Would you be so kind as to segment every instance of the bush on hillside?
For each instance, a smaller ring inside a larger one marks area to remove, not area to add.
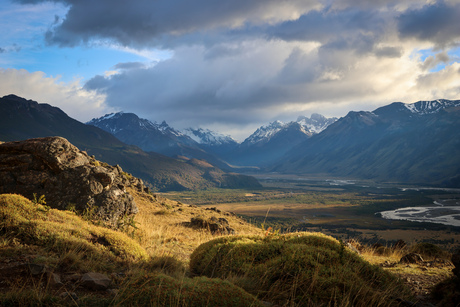
[[[407,297],[409,293],[398,279],[389,273],[376,266],[371,265],[356,254],[351,252],[342,244],[331,237],[317,233],[297,233],[279,236],[239,236],[219,238],[203,244],[197,248],[191,256],[190,267],[192,274],[228,279],[261,299],[276,303],[300,306],[330,305],[335,306],[391,306],[391,298],[402,297]]]
[[[448,252],[442,249],[438,246],[430,243],[422,242],[424,243],[420,243],[416,244],[410,248],[410,252],[413,253],[419,254],[421,255],[423,259],[427,260],[432,259],[441,259],[450,260],[451,254]]]

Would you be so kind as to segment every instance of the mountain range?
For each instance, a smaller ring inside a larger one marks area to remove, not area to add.
[[[350,112],[344,117],[329,126],[325,130],[294,147],[280,160],[271,166],[270,171],[287,173],[306,174],[320,174],[360,179],[370,179],[378,181],[387,181],[460,187],[460,100],[436,100],[434,101],[421,101],[411,104],[397,102],[377,109],[372,112]]]
[[[319,114],[312,114],[311,118],[300,116],[297,120],[286,123],[279,121],[272,122],[268,125],[259,128],[231,152],[222,157],[228,161],[237,165],[254,165],[263,167],[275,162],[286,154],[290,150],[299,144],[316,134],[321,132],[338,119],[336,118],[327,118]]]
[[[88,125],[95,126],[110,133],[126,144],[137,146],[147,152],[156,152],[173,158],[182,157],[189,159],[196,159],[205,160],[216,166],[231,171],[231,167],[224,161],[206,149],[214,148],[218,150],[226,145],[225,140],[219,141],[217,134],[213,135],[211,131],[187,130],[187,133],[183,133],[171,127],[164,121],[160,124],[146,119],[140,118],[135,114],[131,113],[118,112],[109,114],[99,118],[95,118],[88,122]],[[195,131],[197,135],[194,134],[190,131]]]
[[[252,178],[224,171],[242,172],[255,169],[265,172],[311,175],[403,183],[456,187],[460,187],[460,100],[447,100],[421,101],[410,104],[396,102],[373,111],[350,112],[340,119],[314,114],[309,118],[301,116],[295,121],[285,123],[278,121],[262,126],[240,144],[230,137],[204,129],[194,129],[176,130],[164,122],[160,124],[143,119],[132,113],[114,113],[90,121],[86,125],[70,118],[57,108],[11,95],[0,99],[0,140],[5,141],[53,135],[66,137],[77,146],[112,164],[120,163],[130,172],[162,189],[189,189],[216,186],[233,186],[258,185]]]
[[[260,167],[274,161],[282,156],[290,149],[313,135],[322,131],[329,125],[337,120],[337,118],[327,118],[318,114],[314,114],[309,118],[301,115],[296,122],[284,123],[277,121],[261,127],[240,144],[231,137],[205,129],[186,128],[181,132],[171,127],[164,121],[160,124],[143,119],[132,113],[119,112],[106,115],[102,117],[93,119],[87,123],[100,128],[112,134],[125,143],[138,146],[145,151],[157,152],[171,157],[184,156],[190,158],[203,159],[223,169],[230,170],[241,170],[247,167]]]
[[[248,186],[259,187],[260,185],[255,178],[239,174],[227,173],[203,160],[187,158],[176,159],[154,152],[146,152],[138,147],[124,143],[113,135],[97,127],[85,124],[71,118],[60,109],[46,104],[42,104],[13,95],[8,95],[0,99],[0,141],[15,141],[48,136],[60,136],[65,138],[80,149],[87,151],[89,155],[93,155],[99,160],[114,165],[118,164],[126,171],[143,180],[156,190],[173,190],[200,189],[212,187],[244,187]]]

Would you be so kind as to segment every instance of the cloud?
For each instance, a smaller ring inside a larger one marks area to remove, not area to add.
[[[78,80],[70,83],[59,82],[59,78],[48,77],[42,72],[35,72],[31,73],[25,70],[7,69],[0,68],[0,96],[12,94],[42,103],[47,103],[60,108],[70,116],[84,122],[90,120],[89,114],[99,115],[103,115],[114,109],[108,107],[105,103],[105,97],[100,94],[83,89]]]
[[[224,28],[229,29],[239,28],[249,24],[255,24],[274,23],[295,18],[308,11],[321,6],[316,0],[290,0],[281,2],[277,0],[234,0],[225,2],[210,0],[189,1],[183,0],[160,0],[156,1],[144,0],[131,1],[117,0],[84,1],[76,0],[54,0],[69,5],[69,9],[62,23],[57,24],[48,31],[46,37],[48,42],[64,46],[74,46],[92,39],[106,38],[114,40],[125,46],[147,46],[167,44],[168,40],[194,32],[207,31]],[[27,1],[23,0],[22,3],[36,3],[43,2],[46,0]]]
[[[202,46],[186,46],[177,49],[170,59],[148,68],[126,70],[110,77],[96,76],[85,85],[88,90],[96,90],[108,96],[106,103],[115,108],[136,113],[145,118],[158,121],[164,120],[178,128],[192,126],[213,127],[226,134],[237,125],[244,126],[249,123],[260,125],[276,119],[291,120],[300,115],[318,112],[330,116],[343,116],[350,110],[371,110],[394,101],[413,102],[422,99],[436,99],[438,94],[447,99],[455,98],[456,88],[452,73],[432,75],[426,72],[417,58],[412,57],[411,48],[380,48],[384,54],[367,53],[357,57],[355,51],[345,48],[323,48],[320,43],[276,40],[251,40],[234,45],[225,43],[213,47],[222,50],[230,50],[217,56],[209,56],[210,50]],[[431,90],[446,80],[446,85],[436,92]],[[455,71],[453,63],[448,70]],[[246,131],[246,136],[254,131]]]
[[[460,43],[460,3],[453,1],[450,3],[443,1],[428,5],[416,10],[410,10],[402,14],[397,18],[398,24],[398,29],[402,38],[412,38],[424,41],[429,41],[434,43],[440,48],[451,45],[455,45]]]

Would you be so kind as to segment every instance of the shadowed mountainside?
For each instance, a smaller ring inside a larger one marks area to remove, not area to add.
[[[207,163],[198,163],[197,160],[175,159],[151,152],[147,153],[135,146],[125,144],[109,133],[93,126],[86,125],[68,116],[60,109],[46,104],[42,104],[13,95],[8,95],[0,99],[0,141],[16,141],[39,137],[60,136],[69,140],[72,144],[94,156],[99,160],[104,161],[112,165],[119,164],[125,170],[142,179],[153,188],[159,190],[178,190],[195,189],[211,187],[226,187],[259,186],[257,180],[251,177],[227,173]]]

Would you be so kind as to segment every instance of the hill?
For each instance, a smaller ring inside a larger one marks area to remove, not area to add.
[[[333,301],[336,306],[341,306],[373,304],[398,305],[396,298],[402,301],[410,297],[410,292],[397,277],[365,261],[331,237],[312,233],[300,233],[292,235],[262,236],[260,231],[231,215],[172,202],[158,196],[132,191],[139,210],[136,227],[118,231],[107,229],[97,221],[78,216],[73,212],[51,209],[39,203],[34,203],[18,195],[0,194],[0,227],[3,239],[0,251],[0,304],[5,305],[42,305],[67,306],[77,302],[79,306],[117,306],[121,305],[144,306],[265,306],[281,303],[307,307],[312,303],[323,305]],[[229,224],[239,235],[228,235],[209,241],[214,236],[206,225],[190,223],[198,217],[203,221],[216,221]],[[193,251],[189,272],[187,259]]]
[[[318,174],[329,176],[365,179],[380,181],[385,181],[435,185],[454,187],[460,187],[460,141],[458,132],[460,128],[460,101],[439,100],[428,102],[419,102],[412,104],[394,103],[371,112],[351,112],[318,134],[313,136],[291,150],[273,167],[272,171],[289,173]]]
[[[58,108],[46,104],[42,104],[12,95],[0,97],[0,141],[15,141],[48,136],[62,136],[78,147],[99,159],[113,165],[119,164],[126,171],[142,179],[156,190],[174,190],[195,189],[219,186],[224,187],[258,186],[258,182],[251,177],[226,173],[218,168],[211,166],[202,167],[196,160],[182,159],[175,159],[153,152],[145,152],[138,147],[125,144],[111,134],[96,127],[84,124],[70,117]]]

